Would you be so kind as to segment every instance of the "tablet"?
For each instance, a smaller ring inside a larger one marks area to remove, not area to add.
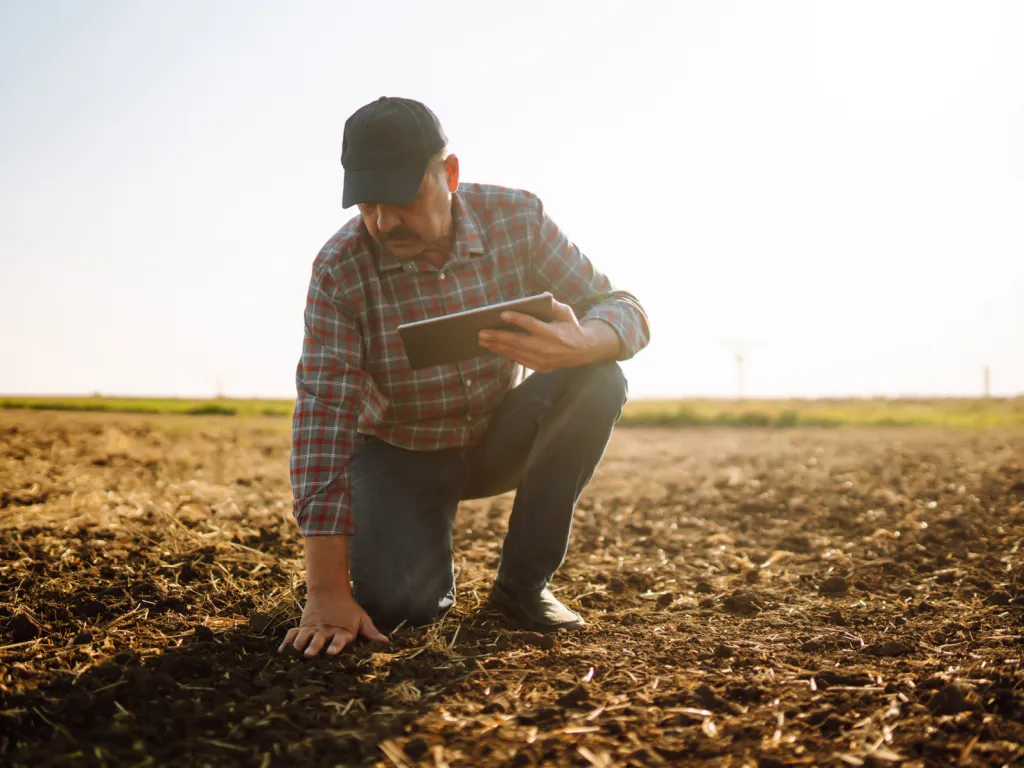
[[[478,332],[485,329],[507,330],[525,332],[519,327],[506,323],[499,318],[501,312],[510,310],[529,315],[546,322],[554,321],[552,293],[546,292],[541,294],[399,325],[398,330],[409,365],[415,369],[467,360],[481,355],[493,353],[478,344]]]

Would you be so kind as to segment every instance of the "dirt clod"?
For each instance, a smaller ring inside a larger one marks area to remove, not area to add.
[[[590,694],[584,685],[576,685],[573,689],[559,697],[556,702],[559,706],[566,707],[576,707],[590,700]]]
[[[934,713],[938,715],[950,715],[971,709],[965,690],[952,682],[943,686],[929,698],[927,706]]]
[[[555,638],[552,634],[524,631],[520,631],[513,634],[515,640],[525,644],[547,650],[553,649],[556,644]]]
[[[1012,600],[1011,596],[1007,592],[1001,591],[990,594],[985,600],[985,605],[1000,606],[1007,606],[1011,604]]]
[[[740,590],[736,590],[724,598],[723,603],[724,607],[731,612],[742,615],[749,615],[758,613],[764,610],[765,606],[762,600],[756,595],[750,592]]]
[[[826,579],[820,584],[819,589],[823,594],[837,596],[847,594],[850,588],[850,584],[844,577],[835,575]]]
[[[881,657],[895,657],[910,654],[914,652],[914,648],[911,644],[898,640],[889,640],[865,647],[864,651],[869,654]]]
[[[405,754],[414,760],[418,760],[424,756],[428,749],[428,744],[422,737],[414,737],[405,744],[404,749]]]
[[[256,612],[250,616],[248,625],[250,630],[257,634],[262,634],[273,624],[273,618],[269,615]]]
[[[552,707],[540,707],[535,709],[523,711],[517,716],[517,720],[520,724],[527,725],[533,725],[546,723],[557,718],[559,714],[558,710]]]
[[[861,670],[825,669],[818,672],[816,676],[819,685],[830,686],[861,687],[873,685],[875,681],[873,676],[868,672]]]
[[[13,643],[20,643],[29,641],[38,638],[41,633],[40,627],[28,616],[22,613],[14,616],[7,624],[5,633]]]

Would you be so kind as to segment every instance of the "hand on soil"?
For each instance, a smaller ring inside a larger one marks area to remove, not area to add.
[[[309,596],[299,626],[289,629],[278,651],[283,652],[290,646],[308,658],[314,657],[326,647],[327,655],[334,656],[361,635],[367,639],[380,642],[388,642],[387,638],[377,630],[369,616],[350,595],[338,596]]]

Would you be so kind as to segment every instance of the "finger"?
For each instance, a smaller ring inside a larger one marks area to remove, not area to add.
[[[545,370],[544,358],[540,356],[509,347],[499,346],[491,347],[491,351],[503,357],[510,359],[519,364],[534,371]]]
[[[556,333],[549,324],[525,314],[510,311],[501,313],[502,320],[522,328],[527,331],[541,335],[551,335]]]
[[[495,342],[508,343],[515,343],[520,340],[527,339],[536,339],[537,337],[521,332],[490,330],[485,330],[478,333],[478,342],[482,347]]]
[[[354,639],[350,631],[346,630],[341,630],[336,632],[331,642],[326,651],[327,655],[333,656],[338,654],[347,645],[351,643]]]
[[[526,354],[530,353],[530,350],[523,347],[523,346],[512,341],[507,341],[499,339],[495,339],[487,342],[481,342],[482,347],[494,353],[508,357],[513,357],[517,355]]]
[[[558,349],[550,340],[531,337],[522,337],[518,334],[512,333],[484,343],[485,348],[504,354],[510,354],[541,358],[550,355]]]
[[[277,650],[280,652],[282,652],[292,643],[299,631],[299,628],[292,628],[288,630],[288,631],[283,641]]]
[[[540,358],[532,355],[522,353],[511,349],[506,350],[496,350],[496,353],[532,370],[539,370],[538,366],[542,365]]]
[[[300,627],[292,646],[301,653],[315,633],[315,629],[307,626],[305,627]]]
[[[320,629],[316,632],[306,648],[304,654],[307,657],[311,657],[316,656],[332,636],[332,631]]]
[[[504,331],[490,331],[480,343],[484,346],[499,344],[509,347],[539,353],[549,350],[557,342],[549,337],[526,335],[521,333]]]
[[[367,615],[361,623],[359,631],[362,636],[372,641],[383,642],[389,642],[387,637],[378,631],[371,619]]]

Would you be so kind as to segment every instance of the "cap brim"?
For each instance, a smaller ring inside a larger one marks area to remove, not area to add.
[[[377,203],[395,205],[407,205],[414,200],[422,182],[426,167],[426,163],[410,167],[357,170],[346,170],[344,178],[343,195],[343,209],[359,203]]]

